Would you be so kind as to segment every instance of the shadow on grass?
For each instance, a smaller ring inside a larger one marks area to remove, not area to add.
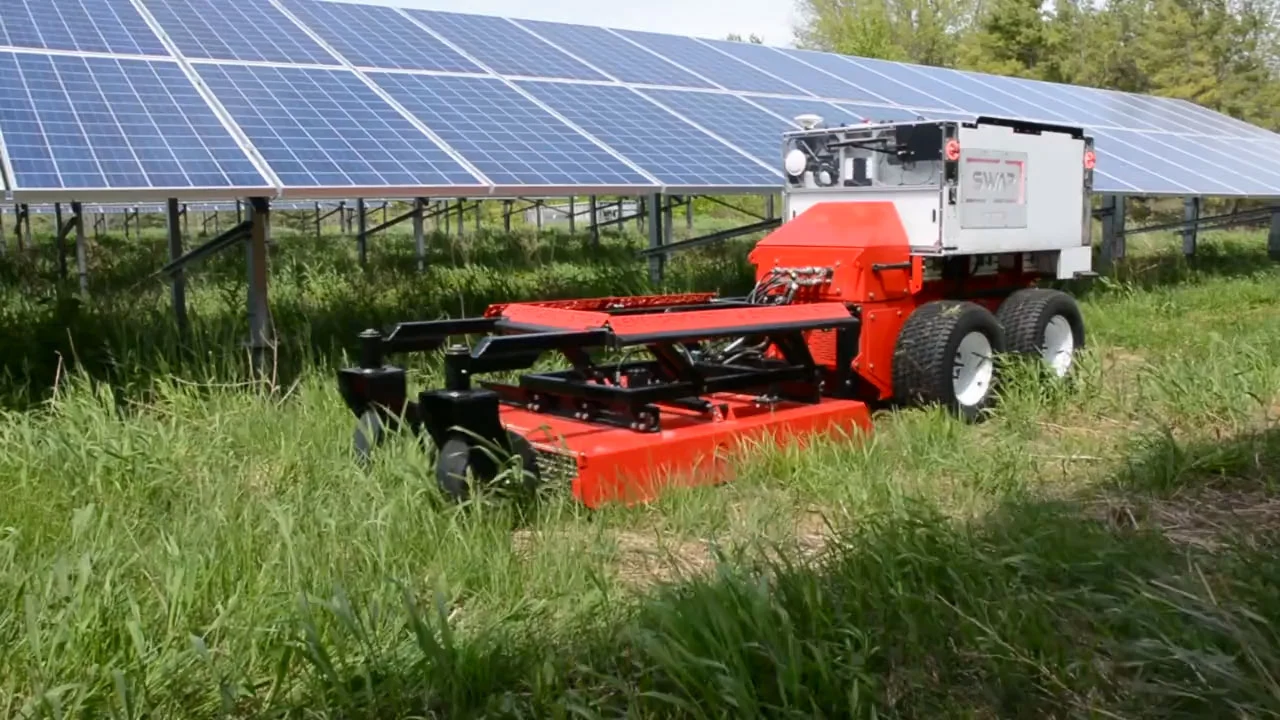
[[[269,362],[275,382],[283,386],[311,367],[337,368],[362,330],[407,321],[479,313],[490,303],[539,298],[582,297],[702,288],[730,293],[746,293],[751,280],[742,257],[725,247],[681,257],[662,289],[648,283],[647,264],[634,255],[646,240],[629,236],[608,236],[596,247],[583,235],[482,234],[466,238],[431,236],[427,272],[419,273],[410,238],[393,236],[372,240],[368,266],[362,272],[354,262],[354,243],[348,238],[278,235],[272,248],[269,299],[278,344]],[[163,240],[106,238],[94,253],[92,297],[84,302],[77,294],[75,277],[58,285],[54,249],[42,246],[22,257],[0,262],[0,323],[0,405],[24,408],[49,396],[57,376],[73,365],[95,380],[111,384],[123,398],[144,393],[156,378],[173,375],[195,382],[242,382],[249,379],[244,261],[242,252],[225,252],[191,269],[188,293],[190,332],[183,337],[174,323],[165,279],[150,277],[164,256]]]
[[[1255,528],[1253,543],[1221,545],[1213,554],[1147,527],[1117,521],[1078,502],[1010,502],[978,523],[958,524],[923,504],[867,519],[843,532],[813,563],[799,563],[792,548],[729,560],[711,577],[694,577],[661,589],[632,606],[604,597],[586,627],[552,627],[505,618],[459,632],[449,603],[404,595],[398,613],[341,595],[301,610],[297,635],[300,651],[288,657],[307,678],[305,691],[283,712],[327,712],[346,717],[398,717],[428,712],[449,717],[789,717],[1265,717],[1280,714],[1280,555],[1277,528]],[[1280,429],[1210,445],[1170,446],[1150,441],[1108,488],[1171,497],[1229,477],[1258,491],[1268,489],[1280,464]],[[400,652],[373,652],[391,636]]]

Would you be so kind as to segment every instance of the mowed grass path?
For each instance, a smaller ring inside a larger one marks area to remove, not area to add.
[[[1260,236],[1243,234],[1209,237],[1194,267],[1138,247],[1118,282],[1097,283],[1083,300],[1091,347],[1073,384],[1049,387],[1014,376],[998,413],[981,426],[964,426],[932,411],[885,413],[866,441],[831,440],[807,449],[761,448],[747,454],[732,485],[671,492],[655,505],[590,513],[557,496],[530,510],[496,502],[460,509],[442,503],[432,482],[430,460],[406,439],[390,444],[369,473],[358,471],[349,453],[353,421],[336,394],[334,349],[349,328],[421,317],[452,302],[537,289],[570,296],[642,289],[643,265],[607,255],[553,266],[537,250],[522,267],[439,271],[481,288],[470,293],[395,267],[336,270],[300,244],[277,257],[276,322],[310,354],[283,366],[275,389],[239,385],[237,354],[204,349],[237,334],[237,256],[193,288],[198,333],[184,353],[172,348],[160,290],[135,300],[116,288],[99,311],[40,301],[29,289],[7,295],[6,335],[32,348],[24,377],[57,372],[57,323],[70,323],[95,384],[68,370],[48,400],[10,364],[12,401],[0,429],[0,717],[914,717],[1269,717],[1280,715],[1280,506],[1274,486],[1280,464],[1280,267],[1266,261]],[[704,257],[677,268],[675,285],[741,288],[741,259]],[[16,321],[19,310],[38,316],[34,326]]]

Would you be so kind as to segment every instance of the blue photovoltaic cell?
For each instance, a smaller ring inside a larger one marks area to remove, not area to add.
[[[567,185],[600,186],[650,185],[654,183],[497,78],[375,73],[374,80],[445,142],[498,185]]]
[[[904,64],[894,62],[859,58],[858,63],[878,72],[887,77],[926,93],[945,102],[949,106],[970,113],[1009,117],[1018,115],[1003,104],[1003,98],[999,101],[989,98],[1000,93],[988,92],[976,95],[963,91],[950,82],[932,73],[918,70]],[[946,111],[949,107],[938,107]]]
[[[591,80],[607,80],[605,76],[517,26],[505,18],[488,16],[417,10],[408,10],[409,14],[441,35],[498,74],[506,75]]]
[[[256,66],[199,65],[197,70],[285,185],[295,187],[374,187],[385,186],[424,187],[480,184],[469,172],[350,71]]]
[[[482,72],[478,66],[430,34],[414,26],[402,15],[391,7],[310,0],[284,0],[285,7],[355,66],[469,72]],[[396,40],[386,38],[387,28],[397,28]]]
[[[1098,149],[1099,167],[1128,182],[1128,178],[1118,175],[1111,165],[1103,165],[1103,157],[1111,157],[1139,167],[1152,176],[1159,178],[1161,185],[1171,183],[1179,186],[1182,193],[1214,195],[1219,194],[1238,194],[1238,190],[1195,171],[1189,169],[1167,159],[1168,151],[1151,147],[1140,132],[1121,130],[1105,130],[1091,128]],[[1137,186],[1144,191],[1150,191],[1152,183],[1148,181]]]
[[[337,65],[337,61],[292,21],[266,0],[141,0],[181,51],[186,57],[250,61],[269,61]]]
[[[1194,134],[1222,135],[1225,129],[1219,124],[1190,116],[1177,112],[1148,98],[1128,93],[1123,93],[1122,97],[1126,103],[1140,110],[1142,117],[1147,119],[1162,130],[1173,132],[1185,132]]]
[[[996,85],[985,82],[985,77],[963,73],[947,68],[936,68],[911,65],[906,67],[919,75],[928,75],[931,81],[937,81],[977,98],[988,100],[1006,111],[1006,117],[1059,123],[1071,122],[1071,115],[1064,115],[1056,111],[1051,105],[1038,102],[1037,96],[1026,93],[1014,93],[1006,92]]]
[[[923,112],[904,108],[884,107],[853,103],[840,103],[841,107],[857,115],[861,121],[882,122],[889,122],[906,120],[911,121],[918,120],[923,117],[927,119],[948,119],[930,117]]]
[[[1212,188],[1214,192],[1223,192],[1237,194],[1246,190],[1235,168],[1222,167],[1218,163],[1195,158],[1178,151],[1175,145],[1171,144],[1169,136],[1165,134],[1154,135],[1138,131],[1118,130],[1094,131],[1095,133],[1104,132],[1110,137],[1150,159],[1137,161],[1146,169],[1158,172],[1176,182],[1194,188]]]
[[[850,110],[825,101],[787,98],[756,96],[744,96],[745,98],[790,121],[798,116],[806,114],[816,114],[822,117],[825,125],[832,126],[862,123],[862,117]]]
[[[737,97],[726,94],[690,91],[646,89],[642,91],[676,113],[749,153],[763,162],[781,167],[782,133],[796,129],[794,124],[754,107]]]
[[[951,107],[940,100],[881,75],[855,62],[853,58],[836,54],[786,48],[781,50],[789,55],[815,66],[861,88],[864,92],[860,98],[876,102],[885,102],[899,105],[947,108]]]
[[[1263,141],[1252,139],[1247,140],[1207,137],[1187,138],[1198,145],[1203,145],[1221,156],[1232,159],[1230,162],[1247,166],[1253,175],[1276,190],[1280,190],[1280,165],[1275,162],[1275,158],[1280,158],[1280,144],[1269,146]]]
[[[1280,141],[1280,136],[1263,128],[1248,124],[1240,120],[1202,107],[1181,99],[1152,97],[1153,101],[1172,107],[1184,115],[1188,115],[1207,121],[1213,121],[1217,126],[1222,128],[1220,132],[1214,134],[1230,137],[1258,138],[1266,140]]]
[[[1215,136],[1252,136],[1247,125],[1242,127],[1230,118],[1213,112],[1198,112],[1174,99],[1169,98],[1132,96],[1143,102],[1157,115],[1168,115],[1185,124],[1194,125],[1199,132]],[[1256,133],[1259,129],[1253,129]]]
[[[1097,104],[1109,104],[1127,117],[1127,121],[1118,126],[1127,129],[1151,129],[1168,132],[1195,133],[1204,132],[1192,123],[1182,121],[1168,113],[1154,111],[1148,106],[1140,102],[1136,102],[1124,93],[1112,92],[1092,88],[1072,87],[1071,92],[1078,97],[1088,97]]]
[[[16,189],[115,189],[262,188],[269,185],[176,62],[2,52],[0,56],[0,133],[14,171],[13,183]]]
[[[1160,134],[1149,138],[1154,144],[1168,148],[1166,156],[1182,165],[1199,169],[1213,179],[1236,188],[1247,195],[1266,195],[1280,189],[1280,170],[1275,174],[1255,167],[1237,154],[1225,153],[1207,142],[1208,138],[1170,134]]]
[[[1059,122],[1076,125],[1103,124],[1103,118],[1091,110],[1090,106],[1070,101],[1058,94],[1044,88],[1052,88],[1046,83],[1017,78],[965,72],[961,74],[965,74],[1003,91],[1008,95],[1015,95],[1050,111],[1063,119]]]
[[[713,88],[708,82],[602,28],[529,20],[516,20],[518,24],[531,30],[540,36],[623,82],[686,87]]]
[[[0,0],[0,44],[18,47],[112,53],[169,56],[168,52],[134,6],[125,0]]]
[[[769,47],[752,43],[715,40],[700,40],[705,43],[763,70],[783,78],[817,96],[836,99],[860,100],[878,102],[879,98],[854,84],[852,78],[837,77],[805,64],[796,59]]]
[[[773,172],[703,133],[627,88],[612,86],[522,81],[520,85],[574,123],[616,150],[666,184],[677,186],[729,186],[736,187],[777,186],[781,181],[780,173]]]
[[[693,38],[641,31],[621,30],[618,33],[730,90],[791,95],[806,94],[804,90],[725,54],[717,51]]]
[[[1066,102],[1078,103],[1090,109],[1099,119],[1097,125],[1151,130],[1166,129],[1147,120],[1143,120],[1141,115],[1125,104],[1101,94],[1082,87],[1059,84],[1052,84],[1054,92]]]

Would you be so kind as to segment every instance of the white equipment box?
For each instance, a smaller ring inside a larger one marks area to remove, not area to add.
[[[1077,128],[982,117],[973,122],[924,120],[821,128],[818,116],[803,116],[796,119],[805,129],[784,134],[784,218],[790,220],[818,202],[892,201],[906,231],[913,254],[938,257],[958,255],[977,256],[1026,255],[1036,265],[1062,279],[1088,273],[1091,265],[1091,195],[1095,157],[1092,138]]]

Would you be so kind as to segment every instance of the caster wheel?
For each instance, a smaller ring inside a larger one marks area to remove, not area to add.
[[[385,438],[386,428],[380,416],[372,410],[366,410],[358,419],[354,433],[353,444],[358,463],[363,467],[367,467],[370,463],[373,450],[381,444]]]
[[[461,502],[471,498],[472,481],[485,485],[491,484],[499,474],[500,468],[489,448],[482,446],[472,437],[459,433],[451,433],[439,449],[436,467],[437,484],[443,493],[452,500]],[[519,487],[527,493],[536,490],[540,482],[536,464],[536,454],[530,443],[523,437],[510,431],[506,431],[506,442],[509,452],[520,459],[520,476]],[[501,452],[497,453],[501,461]]]

